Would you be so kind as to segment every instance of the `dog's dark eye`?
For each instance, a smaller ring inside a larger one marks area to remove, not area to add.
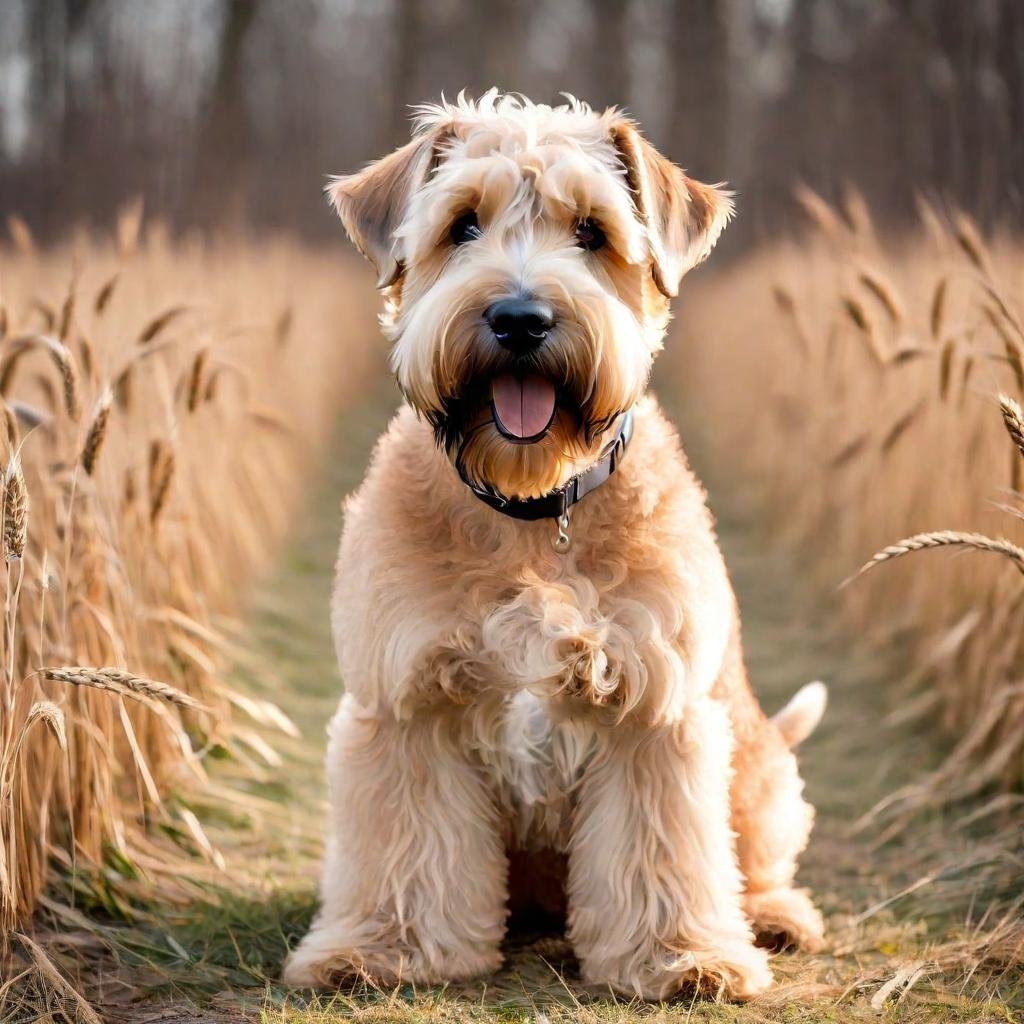
[[[479,226],[476,212],[471,211],[463,214],[454,221],[450,230],[450,237],[453,244],[457,246],[482,237],[482,232]]]
[[[592,251],[600,250],[606,243],[606,235],[599,225],[589,218],[578,222],[576,229],[576,236],[578,243],[582,248]]]

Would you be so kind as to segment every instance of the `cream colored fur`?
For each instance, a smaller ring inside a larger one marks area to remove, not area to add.
[[[655,399],[643,394],[679,276],[709,249],[731,209],[726,193],[691,181],[656,153],[619,112],[595,113],[575,101],[556,109],[494,94],[425,110],[417,137],[403,150],[332,187],[332,197],[353,237],[380,272],[396,375],[408,399],[375,449],[366,480],[347,504],[331,617],[346,694],[330,726],[327,771],[332,809],[317,920],[286,965],[285,979],[296,985],[336,985],[359,975],[382,984],[455,980],[497,969],[505,926],[510,848],[567,854],[568,932],[587,982],[646,998],[664,999],[693,983],[735,999],[753,997],[772,983],[766,952],[754,944],[755,932],[813,947],[821,940],[821,917],[792,879],[813,820],[789,745],[809,732],[824,703],[813,690],[772,725],[752,697],[743,668],[736,605],[700,487]],[[440,429],[447,411],[501,364],[502,355],[481,324],[487,304],[523,289],[548,300],[559,323],[538,357],[539,369],[558,381],[568,405],[542,442],[514,446],[495,429],[483,407],[463,409],[457,438]],[[635,409],[635,437],[616,474],[573,510],[569,554],[552,550],[553,523],[509,519],[480,502],[453,471],[453,458],[474,478],[512,496],[541,495],[596,459],[627,408]],[[445,233],[454,216],[476,209],[484,237],[454,250]],[[574,223],[598,217],[609,238],[607,251],[587,253],[574,244]]]

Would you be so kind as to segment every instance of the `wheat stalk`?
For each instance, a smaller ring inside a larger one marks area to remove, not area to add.
[[[862,303],[852,296],[844,295],[842,299],[842,304],[850,319],[860,331],[868,344],[869,351],[878,366],[883,368],[888,360],[887,355],[878,339],[874,326]]]
[[[940,342],[944,319],[949,280],[944,276],[939,282],[934,291],[930,308],[930,328],[934,342]]]
[[[92,346],[87,337],[83,335],[79,335],[77,339],[77,345],[83,370],[87,379],[91,380],[94,378],[95,362],[94,352]]]
[[[94,668],[79,666],[65,666],[43,669],[45,679],[119,693],[124,696],[139,700],[150,698],[195,710],[206,710],[202,704],[186,693],[168,684],[135,675],[113,667]]]
[[[0,363],[0,394],[6,395],[10,388],[16,367],[22,356],[31,349],[37,335],[26,335],[10,339],[6,346],[6,350]]]
[[[201,388],[203,377],[203,373],[209,354],[209,348],[203,348],[196,354],[190,370],[187,391],[187,407],[190,412],[194,412],[198,406],[201,396]]]
[[[923,412],[927,405],[927,399],[922,399],[916,406],[898,419],[886,434],[881,444],[880,449],[883,455],[889,453],[895,446],[901,438]]]
[[[8,562],[19,559],[23,556],[27,542],[27,527],[29,507],[28,492],[19,456],[13,455],[4,475],[3,506],[3,526],[2,530],[4,554]]]
[[[984,244],[977,227],[971,218],[961,211],[956,214],[954,221],[954,236],[961,249],[979,272],[986,277],[991,277],[990,266]]]
[[[119,279],[119,274],[115,272],[104,284],[97,293],[94,303],[94,312],[98,315],[103,314],[107,307],[112,297]]]
[[[1020,572],[1024,575],[1024,549],[1002,538],[995,539],[976,533],[947,530],[921,533],[911,536],[886,547],[877,552],[855,573],[842,582],[843,587],[881,563],[919,551],[944,547],[959,546],[1001,554],[1013,561]]]
[[[35,722],[43,722],[53,735],[62,751],[67,752],[68,746],[65,717],[63,712],[54,702],[43,700],[34,703],[20,729],[11,760],[15,764]]]
[[[789,319],[793,327],[802,356],[806,357],[810,355],[811,344],[800,318],[796,301],[791,291],[780,285],[775,285],[772,290],[773,298],[777,307],[782,315]]]
[[[144,345],[152,341],[174,320],[185,312],[186,306],[172,306],[160,314],[147,324],[140,333],[136,343]]]
[[[1000,393],[999,402],[1005,427],[1010,437],[1023,457],[1024,455],[1024,413],[1018,403],[1009,397]]]
[[[902,303],[895,291],[880,275],[865,267],[859,274],[859,279],[866,289],[876,298],[886,311],[895,326],[900,323],[906,318]]]
[[[58,336],[61,342],[66,342],[70,332],[74,315],[75,303],[76,297],[74,289],[73,281],[62,306],[58,329]]]
[[[844,189],[841,203],[837,206],[844,222],[855,237],[868,237],[872,229],[872,221],[868,206],[860,190],[849,186]]]
[[[44,336],[41,340],[61,375],[65,410],[71,419],[77,420],[80,414],[80,408],[78,398],[78,380],[70,350],[63,342],[48,336]]]
[[[130,362],[116,377],[113,383],[113,388],[119,408],[126,412],[130,412],[132,408],[134,363]]]
[[[81,456],[81,463],[87,474],[91,476],[94,471],[96,461],[106,435],[113,398],[113,390],[108,386],[103,392],[98,401],[84,441]]]
[[[167,442],[157,440],[152,443],[150,450],[149,471],[150,521],[155,524],[165,506],[174,472],[175,462],[173,450]]]
[[[6,394],[10,387],[15,368],[23,355],[33,348],[42,348],[46,350],[61,376],[65,409],[70,418],[77,420],[80,413],[78,398],[78,379],[70,349],[60,339],[44,334],[30,334],[14,339],[9,345],[0,365],[0,394]]]
[[[809,217],[827,237],[833,240],[840,240],[845,234],[845,230],[841,219],[836,213],[832,206],[810,187],[804,184],[799,184],[793,191],[794,197],[798,203]]]

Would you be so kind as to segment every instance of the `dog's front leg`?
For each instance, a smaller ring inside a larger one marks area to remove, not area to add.
[[[616,726],[596,725],[597,747],[581,781],[569,853],[569,931],[586,981],[650,999],[664,999],[692,982],[734,998],[749,998],[768,987],[772,979],[765,953],[753,946],[750,928],[741,909],[741,884],[729,821],[730,733],[726,709],[703,696],[687,706],[683,719],[672,724],[642,725],[630,717]]]
[[[463,710],[453,705],[424,708],[405,720],[363,710],[352,696],[344,697],[330,728],[327,769],[330,788],[331,818],[323,871],[321,908],[311,930],[286,963],[284,979],[297,986],[331,986],[360,977],[385,986],[401,981],[440,982],[492,971],[500,965],[499,943],[504,933],[507,867],[495,799],[482,768],[460,741]]]

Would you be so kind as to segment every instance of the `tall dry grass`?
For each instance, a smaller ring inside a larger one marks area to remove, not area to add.
[[[344,260],[274,240],[173,241],[158,223],[144,227],[137,207],[121,216],[114,240],[78,236],[52,252],[38,250],[26,225],[12,218],[9,243],[0,245],[0,456],[2,468],[3,623],[0,660],[0,942],[31,913],[53,863],[69,871],[113,857],[149,872],[175,866],[173,853],[152,834],[163,833],[211,862],[220,857],[178,794],[204,782],[206,756],[229,749],[256,758],[265,748],[252,720],[288,725],[279,708],[231,693],[220,677],[226,643],[217,625],[246,599],[247,587],[267,564],[301,501],[303,476],[323,444],[338,406],[356,387],[373,338],[372,315],[348,287]]]
[[[755,505],[825,589],[832,590],[877,550],[916,533],[932,536],[918,547],[942,547],[933,531],[951,530],[986,535],[975,542],[1004,539],[1003,555],[1024,542],[1021,455],[1007,439],[998,399],[1000,391],[1018,399],[1024,391],[1024,242],[1005,236],[986,243],[965,215],[945,216],[921,201],[919,229],[894,240],[882,236],[856,194],[836,209],[810,192],[797,195],[811,226],[800,238],[766,246],[724,273],[693,284],[680,315],[683,335],[675,359],[717,462],[756,493]],[[893,693],[901,713],[927,715],[952,737],[956,748],[943,770],[904,796],[919,804],[972,795],[992,785],[1015,787],[1024,783],[1024,580],[1007,562],[978,552],[961,559],[937,550],[874,572],[846,587],[841,598],[854,626],[864,633],[899,639],[915,667],[909,683]]]

